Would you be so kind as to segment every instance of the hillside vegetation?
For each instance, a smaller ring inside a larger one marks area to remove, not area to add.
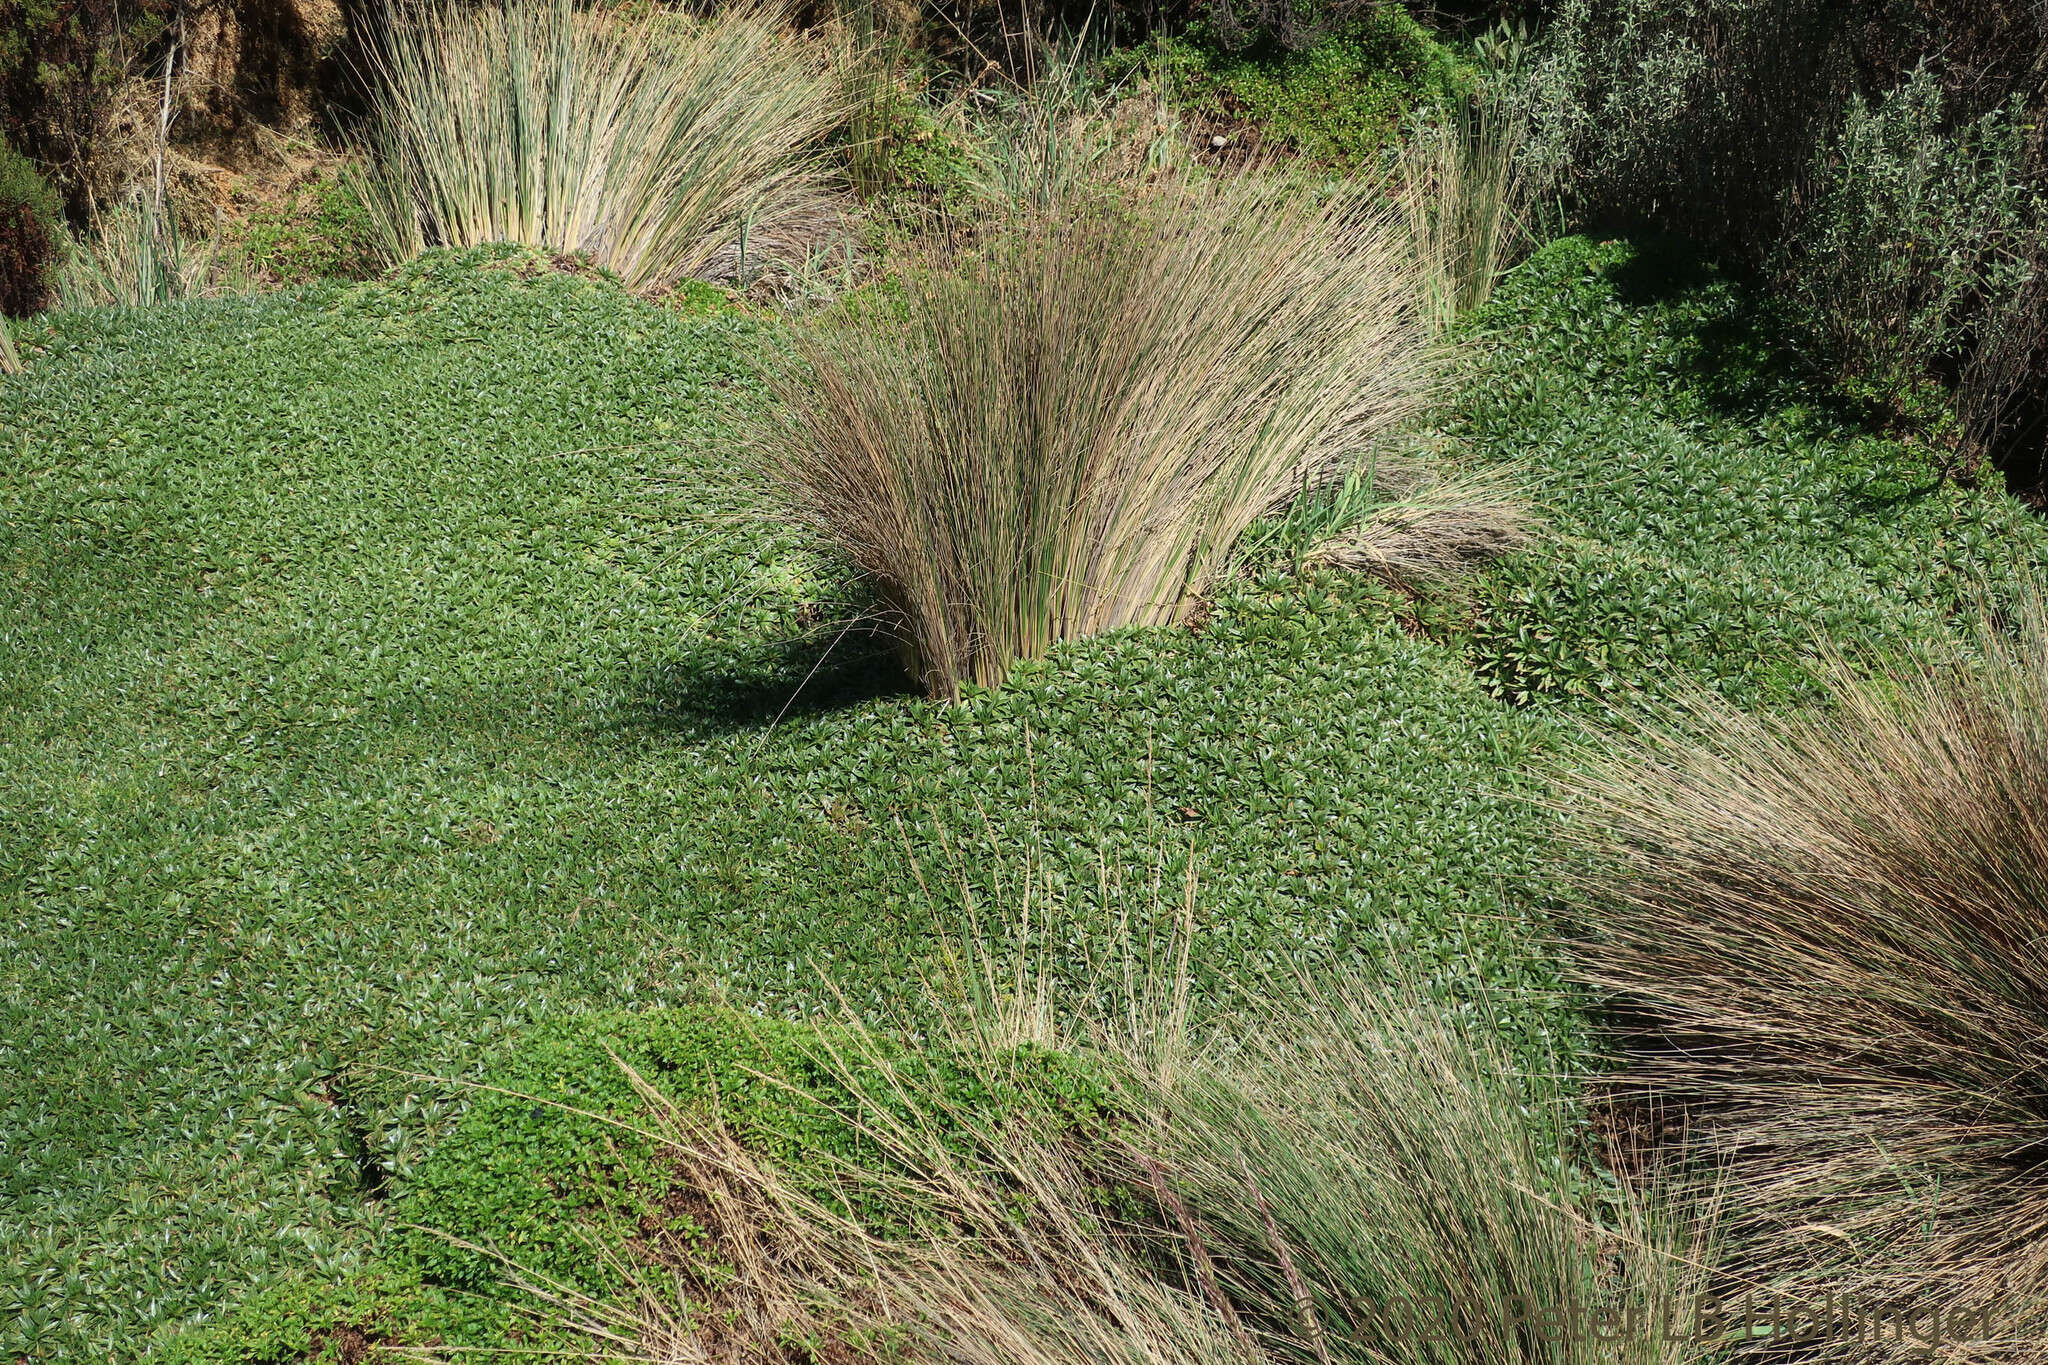
[[[386,1196],[454,1112],[456,1079],[493,1066],[529,1022],[580,1010],[702,1001],[715,986],[770,1013],[910,1010],[951,979],[936,946],[968,913],[962,890],[1033,863],[1065,893],[1067,914],[1046,950],[1073,991],[1100,977],[1133,885],[1197,873],[1197,975],[1403,960],[1457,992],[1492,991],[1538,1051],[1581,1047],[1552,962],[1530,934],[1545,820],[1525,803],[1557,736],[1631,685],[1698,677],[1753,702],[1801,697],[1800,661],[1828,643],[1857,652],[1930,643],[2012,543],[2039,543],[2025,510],[1995,491],[1964,489],[1779,375],[1747,294],[1664,249],[1563,241],[1518,270],[1480,319],[1477,368],[1446,420],[1477,458],[1520,467],[1551,523],[1541,542],[1455,600],[1423,605],[1347,574],[1274,568],[1229,580],[1199,627],[1120,632],[1069,645],[954,707],[910,696],[886,647],[842,628],[856,590],[772,519],[729,453],[736,420],[759,397],[748,361],[775,326],[711,300],[661,308],[505,248],[432,255],[383,282],[134,312],[68,315],[23,331],[36,365],[0,395],[14,458],[0,495],[4,717],[4,1097],[8,1354],[132,1354],[152,1333],[285,1278],[342,1276],[371,1257]]]
[[[0,15],[0,897],[0,1363],[362,1365],[488,1355],[726,1365],[2048,1365],[2048,683],[2048,32],[2033,0],[1250,0],[1095,7],[603,0],[41,0]]]

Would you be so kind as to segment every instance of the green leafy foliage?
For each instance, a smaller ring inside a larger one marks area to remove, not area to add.
[[[1913,422],[1950,399],[1955,410],[1936,419],[1965,463],[1992,462],[2029,482],[2041,477],[2044,430],[2039,394],[2048,389],[2047,144],[2041,137],[2040,16],[2023,4],[1938,0],[1909,5],[1863,0],[1559,0],[1522,76],[1508,86],[1532,128],[1524,168],[1584,225],[1647,224],[1715,246],[1797,300],[1821,360]]]
[[[692,1003],[712,983],[769,1017],[914,1010],[947,978],[936,944],[965,921],[964,891],[1000,908],[995,871],[1027,854],[1072,911],[1028,946],[1054,976],[1083,987],[1124,942],[1097,882],[1196,879],[1196,987],[1269,969],[1376,971],[1394,955],[1433,986],[1517,1002],[1502,1025],[1530,1056],[1571,1055],[1581,1030],[1522,923],[1546,829],[1517,798],[1573,708],[1498,702],[1599,698],[1689,675],[1748,702],[1799,698],[1813,644],[1892,650],[1934,639],[1981,574],[2041,543],[2017,502],[1939,482],[1926,457],[1799,385],[1766,308],[1726,279],[1666,249],[1566,241],[1516,269],[1471,323],[1483,359],[1449,425],[1477,462],[1517,465],[1548,513],[1553,538],[1480,581],[1465,655],[1401,629],[1408,604],[1354,575],[1273,569],[1225,581],[1201,628],[1118,632],[1064,646],[955,706],[905,696],[894,656],[845,622],[860,596],[764,509],[730,451],[765,328],[698,293],[676,308],[638,303],[612,282],[507,248],[432,254],[372,284],[35,320],[21,330],[29,372],[0,386],[0,436],[17,455],[0,481],[0,687],[0,1132],[0,1356],[132,1358],[160,1329],[267,1295],[272,1360],[337,1349],[322,1285],[353,1285],[366,1311],[427,1322],[454,1292],[384,1261],[396,1196],[421,1179],[472,1091],[441,1083],[544,1054],[518,1040],[567,1015]],[[523,1218],[451,1175],[442,1207],[479,1229]]]
[[[921,99],[895,86],[874,96],[845,132],[844,141],[854,182],[864,195],[885,197],[897,193],[942,204],[959,200],[966,193],[971,158],[959,139],[940,126]]]
[[[1945,483],[1938,451],[1872,434],[1863,414],[1806,386],[1793,360],[1769,340],[1788,331],[1782,314],[1673,243],[1632,246],[1572,239],[1552,245],[1510,276],[1502,297],[1479,318],[1487,357],[1460,415],[1462,435],[1483,455],[1526,462],[1558,540],[1503,567],[1482,603],[1469,639],[1473,661],[1494,694],[1518,703],[1541,698],[1595,700],[1691,678],[1750,706],[1813,697],[1805,663],[1824,642],[1866,656],[1908,650],[1936,636],[1986,579],[2001,578],[2015,557],[2041,554],[2043,533],[2018,501]]]
[[[0,137],[0,316],[24,316],[46,306],[62,228],[58,198],[33,163]]]
[[[376,254],[371,217],[357,181],[347,172],[322,176],[290,192],[282,201],[260,206],[250,213],[239,246],[249,267],[268,282],[283,284],[300,284],[327,278],[361,279],[375,272],[380,263]]]
[[[1258,139],[1338,167],[1355,168],[1370,164],[1397,135],[1404,119],[1419,106],[1447,103],[1470,88],[1471,75],[1454,54],[1398,6],[1382,6],[1297,50],[1270,39],[1234,52],[1208,37],[1163,38],[1120,62],[1155,61],[1174,97],[1188,111],[1227,127],[1248,126]]]
[[[323,1279],[286,1279],[254,1294],[215,1321],[163,1340],[161,1358],[173,1365],[337,1365],[360,1359],[363,1345],[479,1340],[531,1342],[539,1325],[516,1313],[507,1303],[425,1284],[413,1273],[380,1268],[334,1282]]]
[[[1075,910],[1045,954],[1063,978],[1084,982],[1122,941],[1090,890],[1103,866],[1180,885],[1196,860],[1196,976],[1408,958],[1445,983],[1483,979],[1532,1003],[1523,1027],[1555,1030],[1551,972],[1517,924],[1509,894],[1534,861],[1533,818],[1510,795],[1545,727],[1487,700],[1454,654],[1400,630],[1388,591],[1339,573],[1231,580],[1202,631],[1118,632],[1063,649],[954,707],[906,696],[893,653],[843,625],[852,590],[762,506],[730,450],[760,326],[724,309],[656,307],[524,252],[438,253],[368,285],[44,319],[23,330],[30,372],[0,388],[0,439],[20,453],[0,484],[0,743],[9,777],[0,814],[0,1076],[0,1355],[129,1354],[160,1327],[295,1277],[363,1269],[389,1217],[377,1192],[401,1182],[464,1095],[383,1068],[459,1078],[506,1051],[530,1023],[584,1010],[686,1003],[708,981],[772,1015],[796,1016],[832,1000],[825,973],[857,1010],[916,1008],[941,972],[935,935],[962,922],[961,881],[991,904],[994,871],[1028,851]]]

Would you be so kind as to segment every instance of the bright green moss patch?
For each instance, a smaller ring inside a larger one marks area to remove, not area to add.
[[[496,1261],[448,1241],[453,1237],[497,1251],[529,1271],[594,1293],[617,1287],[616,1269],[592,1258],[590,1244],[616,1247],[645,1219],[656,1217],[677,1186],[652,1132],[664,1126],[633,1086],[627,1067],[678,1108],[715,1120],[734,1138],[818,1196],[831,1199],[840,1166],[881,1166],[881,1155],[849,1116],[876,1107],[910,1117],[893,1084],[944,1097],[935,1112],[973,1112],[998,1127],[1012,1111],[1059,1115],[1078,1126],[1096,1121],[1101,1094],[1085,1074],[1052,1053],[1019,1053],[998,1086],[939,1051],[910,1054],[885,1038],[862,1039],[839,1030],[751,1017],[726,1008],[685,1008],[628,1014],[606,1013],[541,1028],[488,1082],[453,1133],[404,1179],[390,1206],[395,1222],[429,1230],[399,1237],[389,1256],[433,1284],[488,1292],[504,1278]],[[866,1207],[855,1211],[883,1230],[911,1215],[906,1210]]]

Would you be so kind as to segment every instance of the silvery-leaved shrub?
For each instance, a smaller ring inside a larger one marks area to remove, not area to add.
[[[2030,244],[2040,229],[2039,193],[2024,175],[2024,111],[2015,104],[1950,127],[1937,75],[1923,64],[1894,92],[1878,100],[1852,99],[1839,137],[1813,159],[1811,207],[1781,250],[1778,268],[1814,332],[1840,364],[1890,390],[1906,389],[1926,378],[1937,363],[1962,351],[1984,316],[2018,295],[2030,274]]]

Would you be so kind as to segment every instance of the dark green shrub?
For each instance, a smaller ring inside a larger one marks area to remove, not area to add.
[[[40,310],[49,302],[51,273],[56,264],[61,220],[56,196],[30,160],[0,139],[0,315],[23,316]]]
[[[1562,0],[1522,91],[1532,127],[1531,170],[1569,195],[1588,220],[1649,223],[1699,240],[1747,245],[1770,240],[1785,195],[1837,119],[1849,87],[1846,6],[1825,0]]]
[[[1922,67],[1900,88],[1877,102],[1854,98],[1835,145],[1815,158],[1812,203],[1779,250],[1776,270],[1834,360],[1887,393],[1906,393],[1932,376],[1937,365],[1962,353],[1972,327],[1986,310],[2017,296],[2031,275],[2030,248],[2041,218],[2040,199],[2025,177],[2023,111],[2017,106],[1994,110],[1951,131],[1945,125],[1942,89],[1932,70]]]
[[[1333,36],[1384,25],[1389,18],[1407,18],[1402,10],[1378,0],[1212,0],[1189,8],[1198,23],[1217,44],[1229,51],[1261,46],[1299,52]]]
[[[25,0],[0,7],[0,123],[12,141],[57,177],[69,210],[85,210],[89,185],[100,166],[114,121],[109,118],[118,92],[131,74],[154,67],[160,73],[165,38],[180,7],[171,0]]]
[[[2037,462],[2044,408],[2028,396],[2048,388],[2048,294],[2035,267],[2047,259],[2040,191],[2048,184],[2048,141],[2038,134],[2047,99],[2039,5],[1992,0],[1562,0],[1520,90],[1533,130],[1528,161],[1531,175],[1569,200],[1583,223],[1649,224],[1704,242],[1806,301],[1806,320],[1827,352],[1893,406],[1935,370],[1962,413],[1947,439],[1970,455],[1988,454],[2008,468]]]
[[[2004,107],[2017,95],[2040,108],[2038,21],[2010,0],[1695,0],[1561,0],[1534,60],[1524,95],[1536,133],[1533,161],[1571,194],[1589,218],[1645,222],[1756,257],[1771,245],[1797,203],[1815,156],[1834,142],[1855,98],[1876,99],[1899,86],[1923,63],[1935,62],[1949,128]]]

